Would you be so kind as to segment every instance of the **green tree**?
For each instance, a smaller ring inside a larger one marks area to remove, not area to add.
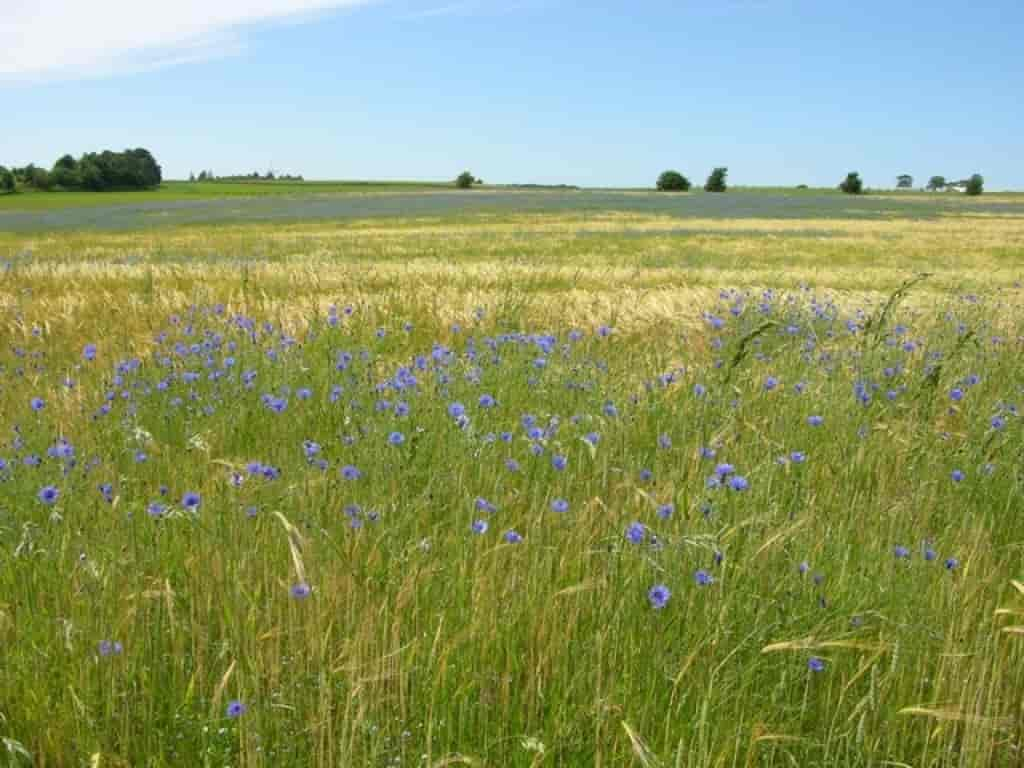
[[[897,185],[896,185],[898,189],[909,189],[913,187],[913,177],[908,174],[903,174],[897,177]]]
[[[0,192],[7,193],[13,193],[15,190],[15,180],[14,175],[10,170],[3,166],[0,166]]]
[[[468,189],[472,187],[476,180],[472,173],[468,171],[464,171],[457,176],[455,180],[455,186],[460,189]]]
[[[715,167],[707,179],[704,188],[706,192],[725,192],[727,188],[726,180],[728,169],[724,167]]]
[[[926,188],[930,191],[938,191],[946,189],[947,183],[945,177],[940,175],[935,175],[930,178]]]
[[[967,181],[964,189],[965,194],[973,196],[981,195],[983,191],[984,180],[982,176],[976,173],[971,176]]]
[[[689,191],[691,184],[687,178],[677,171],[673,170],[667,170],[660,174],[655,185],[658,191]]]
[[[29,183],[37,189],[44,191],[48,191],[52,189],[53,183],[48,172],[44,169],[40,168],[33,168]]]
[[[850,172],[844,180],[839,186],[839,189],[845,193],[850,194],[861,194],[863,190],[863,183],[858,172]]]

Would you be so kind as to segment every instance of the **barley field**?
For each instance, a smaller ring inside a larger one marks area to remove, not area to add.
[[[604,766],[747,768],[754,766],[1009,766],[1024,763],[1024,198],[794,195],[655,196],[636,193],[484,193],[472,198],[433,192],[254,201],[0,212],[0,762],[13,766]]]

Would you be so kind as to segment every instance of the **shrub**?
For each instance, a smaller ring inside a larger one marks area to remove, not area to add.
[[[455,180],[455,186],[460,189],[470,189],[476,182],[476,180],[472,173],[468,171],[464,171],[458,175]]]
[[[965,194],[973,196],[981,195],[983,191],[984,179],[980,174],[973,174],[967,181],[964,189]]]
[[[13,173],[4,166],[0,166],[0,192],[7,193],[11,193],[15,191],[15,181]]]

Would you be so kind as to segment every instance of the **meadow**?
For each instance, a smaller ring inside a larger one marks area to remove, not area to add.
[[[14,766],[904,766],[1003,766],[1024,762],[1024,575],[1022,571],[1024,340],[1024,198],[754,194],[662,196],[629,192],[474,192],[155,203],[150,216],[136,207],[0,212],[0,759]]]

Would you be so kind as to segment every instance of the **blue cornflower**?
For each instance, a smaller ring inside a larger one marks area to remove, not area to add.
[[[82,353],[82,357],[87,361],[92,361],[95,359],[97,352],[97,347],[94,343],[89,343],[84,346]]]
[[[590,432],[585,435],[583,439],[592,446],[596,446],[599,442],[601,438],[600,434],[596,432]]]
[[[388,443],[394,446],[398,446],[402,445],[405,441],[405,437],[402,433],[398,431],[394,431],[389,434],[388,439]]]
[[[764,389],[767,391],[771,391],[775,389],[778,385],[779,381],[776,377],[772,376],[768,376],[764,383]]]
[[[195,492],[186,492],[182,498],[182,507],[190,511],[198,508],[201,503],[201,498],[199,494]]]
[[[312,588],[305,582],[301,582],[294,585],[290,588],[290,595],[295,599],[305,599],[311,594]]]
[[[123,651],[123,646],[120,641],[103,640],[98,643],[97,649],[100,656],[105,657],[120,655]]]
[[[807,422],[810,426],[814,427],[818,427],[822,425],[824,421],[823,417],[819,415],[813,415],[808,417]]]
[[[652,607],[657,610],[663,609],[667,604],[671,596],[671,592],[667,586],[663,584],[659,584],[652,587],[648,593],[648,599]]]
[[[672,441],[670,436],[664,433],[659,435],[657,442],[659,447],[664,450],[670,449],[672,446]]]
[[[805,575],[810,569],[810,564],[806,561],[802,561],[798,566],[798,570],[801,575]]]
[[[147,507],[147,514],[152,517],[157,518],[162,516],[166,510],[166,505],[159,502],[151,502]]]
[[[528,429],[527,433],[527,437],[532,440],[540,440],[545,437],[545,433],[544,429],[538,426],[533,426]]]
[[[953,482],[958,483],[962,482],[965,478],[965,473],[958,469],[954,469],[951,474],[951,478]]]
[[[517,544],[523,541],[523,536],[513,529],[514,530],[507,530],[503,536],[504,541],[510,544]]]
[[[1005,421],[1001,416],[996,416],[992,418],[990,423],[992,428],[996,430],[1002,430],[1005,426]]]
[[[569,508],[569,503],[566,499],[557,498],[551,501],[551,508],[554,512],[561,513],[567,512]]]
[[[807,665],[809,670],[816,673],[824,671],[826,667],[826,662],[822,659],[818,657],[812,656],[808,661]]]
[[[902,545],[898,545],[894,547],[894,554],[897,559],[907,559],[910,557],[910,553],[909,549]]]
[[[59,496],[59,490],[54,486],[45,486],[39,491],[38,496],[39,500],[44,504],[51,505],[55,503]]]
[[[712,575],[705,570],[701,569],[695,572],[694,577],[695,581],[698,586],[707,586],[715,582]]]
[[[951,571],[956,569],[959,565],[959,561],[954,557],[950,557],[945,560],[944,565],[946,569]]]
[[[340,473],[343,479],[350,481],[358,480],[362,475],[359,469],[352,465],[346,465],[341,468]]]
[[[45,402],[42,398],[36,397],[30,400],[30,406],[33,411],[38,412],[45,408]]]
[[[618,409],[611,401],[607,401],[604,405],[602,409],[604,415],[610,418],[614,418],[618,416]]]
[[[143,463],[148,460],[148,456],[143,450],[137,450],[134,455],[134,459],[136,463]]]
[[[641,544],[644,542],[646,535],[646,528],[641,522],[632,522],[627,528],[625,534],[626,539],[630,542],[637,545]]]
[[[958,388],[953,388],[949,394],[951,400],[955,402],[959,402],[964,398],[964,393],[962,389]]]
[[[726,463],[721,463],[716,466],[715,470],[715,474],[719,476],[724,477],[733,474],[735,470],[732,464]]]
[[[488,529],[488,522],[482,519],[478,519],[472,523],[471,527],[472,531],[476,534],[481,534],[485,533]]]
[[[553,455],[551,461],[553,468],[558,471],[562,471],[566,468],[567,464],[567,457],[560,455]]]
[[[246,704],[238,700],[230,700],[226,708],[226,716],[233,719],[241,716],[245,714],[247,710]]]
[[[493,514],[497,511],[497,507],[483,497],[477,497],[474,504],[477,511],[485,512],[489,514]]]
[[[657,516],[662,519],[667,519],[671,517],[675,510],[674,504],[670,503],[665,503],[657,506]]]
[[[749,483],[746,478],[740,475],[732,475],[729,479],[728,483],[732,490],[741,492],[747,490],[749,487]]]
[[[653,477],[653,473],[649,468],[644,468],[640,470],[639,475],[638,475],[640,482],[649,482]]]
[[[937,554],[935,550],[930,547],[926,547],[923,554],[925,560],[930,562],[937,558]]]
[[[496,406],[497,402],[494,397],[488,394],[484,394],[480,396],[478,402],[479,406],[483,408],[491,408]]]
[[[802,463],[806,460],[806,456],[803,452],[795,451],[790,454],[790,461],[797,464]]]
[[[312,396],[312,390],[308,388],[300,388],[296,390],[296,397],[300,400],[309,400]]]
[[[505,466],[509,472],[517,472],[521,469],[518,461],[512,458],[505,459]]]
[[[448,405],[447,411],[450,417],[457,420],[462,418],[465,414],[465,406],[458,402],[453,402]]]
[[[703,459],[712,459],[716,457],[716,451],[714,448],[707,446],[702,446],[700,449],[700,457]]]

